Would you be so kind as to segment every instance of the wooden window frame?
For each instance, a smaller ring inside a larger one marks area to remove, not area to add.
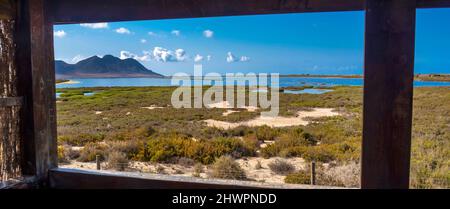
[[[362,167],[361,184],[362,188],[408,188],[409,182],[414,56],[415,16],[416,8],[427,8],[450,7],[450,0],[231,0],[136,0],[132,1],[114,0],[90,0],[86,2],[78,0],[16,0],[16,7],[17,35],[16,33],[18,74],[20,83],[19,91],[24,100],[22,117],[23,125],[22,135],[24,140],[23,174],[34,176],[42,186],[76,188],[79,184],[73,183],[82,179],[99,179],[94,175],[67,172],[57,168],[56,113],[54,55],[53,48],[53,25],[79,23],[165,19],[244,15],[319,12],[354,11],[366,11],[364,73],[363,135],[362,152]],[[124,180],[121,176],[115,179],[123,184],[116,186],[141,187],[133,180]],[[84,187],[98,188],[103,185],[84,180]],[[176,188],[172,183],[158,184]],[[189,187],[195,187],[195,184],[185,184]],[[199,183],[198,187],[203,188]]]

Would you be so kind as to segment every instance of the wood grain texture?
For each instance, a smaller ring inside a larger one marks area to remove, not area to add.
[[[54,0],[52,6],[52,10],[55,16],[54,20],[56,24],[69,23],[94,22],[115,21],[148,20],[157,19],[184,18],[240,15],[269,14],[282,13],[332,11],[342,11],[363,10],[363,1],[359,0],[136,0],[132,1],[114,0],[91,0],[87,3],[76,0]]]
[[[409,182],[412,113],[413,80],[415,33],[415,21],[416,15],[415,0],[367,0],[365,43],[364,95],[363,114],[362,174],[361,183],[362,188],[408,188]]]
[[[14,35],[15,29],[15,24],[14,20],[8,19],[0,19],[0,100],[0,182],[12,179],[20,178],[21,174],[21,164],[20,166],[21,152],[20,119],[19,115],[21,108],[17,90],[18,86],[17,71],[15,57],[15,39]]]
[[[319,12],[354,11],[361,11],[365,9],[365,0],[135,0],[131,1],[115,0],[90,0],[87,4],[85,1],[73,0],[52,0],[52,9],[55,24],[81,23],[88,22],[127,21],[179,18],[187,18],[221,16],[248,15],[286,13]],[[427,8],[450,7],[450,0],[417,0],[417,8]]]
[[[22,116],[23,120],[24,152],[25,154],[23,160],[24,174],[36,175],[40,181],[47,179],[48,169],[56,167],[57,163],[56,140],[56,116],[55,81],[53,46],[53,27],[50,14],[46,0],[20,0],[17,21],[18,29],[16,35],[18,39],[17,44],[17,58],[20,88],[20,93],[25,99],[23,115]]]

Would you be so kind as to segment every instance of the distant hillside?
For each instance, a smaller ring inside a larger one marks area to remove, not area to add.
[[[116,77],[151,77],[160,78],[165,77],[162,75],[149,70],[136,60],[130,58],[128,59],[120,59],[111,55],[106,55],[102,58],[95,56],[91,57],[81,61],[75,64],[69,64],[63,61],[59,60],[55,60],[55,65],[56,77],[60,79],[65,78],[71,78],[75,77],[80,78],[84,78],[107,77],[111,78]]]

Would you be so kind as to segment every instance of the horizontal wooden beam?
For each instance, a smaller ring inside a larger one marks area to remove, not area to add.
[[[448,0],[417,0],[417,8],[441,8],[450,7],[450,1]]]
[[[214,189],[245,189],[256,188],[247,186],[228,184],[221,184],[210,182],[198,182],[192,180],[188,181],[174,180],[169,180],[166,178],[150,178],[138,177],[116,174],[112,174],[83,170],[71,169],[58,168],[50,170],[49,178],[51,188],[62,189]]]
[[[91,0],[87,3],[77,0],[53,0],[54,23],[58,24],[73,23],[96,22],[121,21],[144,20],[179,18],[211,17],[216,16],[250,15],[261,14],[288,13],[307,12],[342,11],[362,10],[364,6],[363,0],[136,0],[132,1],[114,0]]]
[[[50,170],[49,175],[50,187],[58,189],[285,189],[289,188],[294,189],[347,189],[342,187],[323,186],[313,185],[276,185],[250,181],[229,180],[219,179],[206,179],[183,176],[174,176],[158,174],[127,172],[103,171],[61,168],[55,168]]]
[[[75,0],[51,0],[52,9],[54,16],[54,24],[61,24],[97,22],[122,21],[145,20],[180,18],[210,17],[219,16],[250,15],[264,14],[287,13],[320,12],[355,11],[365,10],[365,0],[135,0],[131,1],[117,0],[91,0],[87,3],[83,1]],[[417,8],[427,8],[450,7],[450,0],[417,0]]]

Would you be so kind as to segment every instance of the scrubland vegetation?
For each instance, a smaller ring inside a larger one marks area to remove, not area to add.
[[[318,95],[306,94],[288,94],[280,93],[280,116],[294,116],[297,111],[315,107],[335,108],[342,113],[340,116],[312,119],[310,125],[275,128],[266,126],[252,127],[241,126],[226,130],[206,126],[203,120],[212,119],[231,122],[248,120],[258,116],[261,108],[254,112],[240,110],[227,116],[221,115],[227,110],[218,108],[208,109],[176,109],[171,107],[170,100],[173,87],[119,87],[109,88],[57,89],[61,94],[57,102],[59,157],[61,164],[73,161],[87,162],[94,161],[96,155],[109,164],[111,169],[123,170],[129,162],[135,161],[178,164],[188,167],[193,167],[195,177],[205,172],[203,168],[209,168],[209,176],[216,178],[241,179],[251,180],[234,160],[252,157],[261,157],[265,158],[280,157],[285,159],[269,165],[271,172],[286,176],[285,183],[309,184],[308,168],[298,169],[289,164],[289,158],[300,157],[307,161],[317,161],[317,183],[323,185],[359,187],[359,165],[361,149],[362,121],[362,87],[333,87],[334,91]],[[414,103],[413,137],[411,163],[411,186],[415,188],[441,188],[450,186],[450,87],[415,88]],[[142,107],[156,106],[163,108],[149,109]],[[83,96],[88,92],[94,92],[94,96]],[[262,169],[261,163],[251,168]]]

